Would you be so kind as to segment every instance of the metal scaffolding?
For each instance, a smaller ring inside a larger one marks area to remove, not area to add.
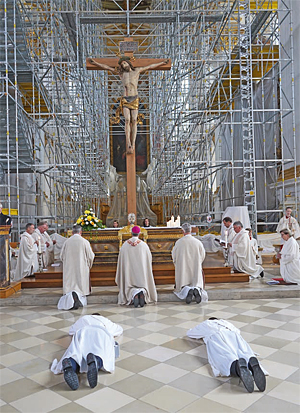
[[[106,72],[85,70],[85,62],[87,57],[114,57],[119,51],[119,42],[130,36],[140,44],[134,57],[170,58],[173,64],[170,72],[153,71],[140,76],[139,95],[146,118],[141,133],[149,137],[148,160],[155,157],[154,185],[151,189],[152,203],[161,204],[165,220],[178,214],[192,223],[205,226],[207,214],[218,222],[227,206],[247,205],[253,230],[271,229],[285,205],[292,205],[298,212],[296,147],[295,124],[292,14],[287,2],[270,0],[152,0],[121,1],[79,0],[4,0],[1,7],[0,86],[0,175],[0,198],[10,211],[16,208],[18,215],[18,230],[34,217],[47,217],[55,227],[71,225],[84,208],[91,204],[100,216],[100,203],[109,203],[109,185],[108,172],[111,159],[111,139],[114,129],[108,122],[122,93],[119,78]],[[283,38],[281,26],[288,27]]]

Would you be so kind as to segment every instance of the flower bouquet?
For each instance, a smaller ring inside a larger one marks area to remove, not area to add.
[[[95,214],[92,208],[91,208],[84,211],[84,214],[79,217],[76,222],[77,225],[81,225],[83,230],[95,230],[105,228],[105,225],[102,224],[102,220],[98,219]]]

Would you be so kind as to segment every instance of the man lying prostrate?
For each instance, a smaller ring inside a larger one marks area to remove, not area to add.
[[[69,334],[73,336],[71,343],[59,362],[55,359],[52,364],[51,371],[55,374],[64,373],[64,377],[65,381],[72,390],[76,390],[79,386],[78,372],[82,373],[87,372],[87,377],[90,387],[93,388],[97,385],[98,375],[98,370],[102,369],[107,372],[113,372],[115,368],[115,343],[114,336],[120,336],[123,332],[123,328],[97,313],[81,317],[77,322],[70,327]]]
[[[198,339],[202,338],[207,347],[208,359],[215,376],[232,376],[239,377],[248,392],[251,393],[254,391],[254,381],[259,391],[264,392],[266,385],[266,380],[265,375],[260,366],[258,361],[249,345],[242,337],[239,330],[232,324],[225,320],[219,319],[212,317],[186,332],[188,337]]]

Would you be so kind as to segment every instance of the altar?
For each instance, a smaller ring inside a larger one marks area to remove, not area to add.
[[[106,264],[117,264],[119,251],[122,243],[131,237],[131,232],[125,229],[129,227],[125,227],[124,229],[107,229],[100,231],[83,232],[82,236],[89,241],[94,253],[95,253],[94,266]],[[181,228],[154,227],[145,229],[141,228],[140,238],[145,241],[148,245],[152,254],[152,260],[153,264],[160,263],[172,262],[171,252],[175,242],[183,236]]]
[[[99,286],[114,286],[119,251],[121,244],[132,236],[126,227],[122,229],[104,229],[96,231],[83,232],[83,237],[89,241],[95,254],[94,263],[90,271],[91,283],[92,287]],[[183,236],[182,229],[173,227],[151,227],[146,229],[142,228],[140,238],[147,242],[152,254],[152,264],[154,280],[156,285],[171,285],[173,289],[175,282],[175,270],[172,258],[172,250],[175,242]],[[211,254],[207,253],[203,266],[203,270],[205,278],[205,283],[249,282],[249,275],[242,273],[231,273],[231,268],[223,266],[223,258],[217,258],[217,254]],[[62,264],[54,267],[49,266],[46,271],[39,273],[35,273],[35,278],[30,279],[26,278],[22,280],[22,288],[62,287]]]

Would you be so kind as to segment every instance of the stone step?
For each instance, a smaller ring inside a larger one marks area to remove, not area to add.
[[[62,287],[62,274],[56,273],[49,274],[45,273],[41,273],[37,275],[39,276],[26,278],[22,280],[22,288],[47,288]],[[216,283],[222,283],[245,282],[249,281],[249,274],[240,273],[230,274],[226,273],[224,274],[211,274],[205,275],[205,284]],[[98,286],[115,286],[114,277],[108,276],[96,276],[94,275],[91,279],[91,283],[93,287]],[[168,275],[154,275],[155,285],[163,285],[168,284],[175,285],[175,277]]]

